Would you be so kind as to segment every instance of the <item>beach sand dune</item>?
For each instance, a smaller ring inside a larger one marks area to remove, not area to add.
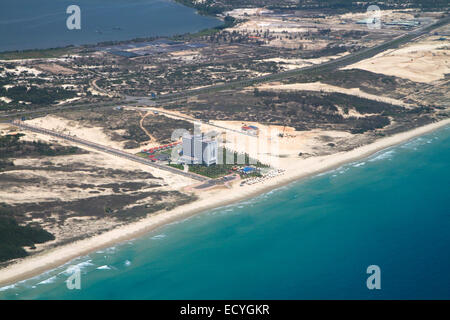
[[[341,152],[331,155],[286,161],[282,165],[286,170],[284,174],[258,184],[241,186],[235,183],[231,189],[213,189],[201,194],[199,200],[166,212],[162,212],[143,219],[138,222],[123,226],[100,235],[55,248],[51,250],[22,260],[8,266],[0,271],[0,286],[5,286],[36,275],[61,265],[75,258],[129,239],[135,238],[163,225],[179,220],[209,209],[222,206],[256,196],[305,177],[333,169],[346,163],[366,157],[378,151],[450,124],[450,119],[441,121],[388,137],[380,139],[373,143],[345,152]]]

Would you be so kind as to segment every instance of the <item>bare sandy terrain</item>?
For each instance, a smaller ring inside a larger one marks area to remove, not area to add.
[[[4,97],[0,97],[0,101],[2,101],[6,103],[10,103],[12,100],[10,98]]]
[[[350,69],[357,68],[377,73],[405,78],[417,82],[430,83],[437,80],[443,79],[445,75],[450,73],[450,39],[439,36],[432,36],[419,41],[402,47],[398,49],[392,49],[374,56],[374,57],[343,68],[344,69]]]
[[[270,125],[253,122],[211,120],[209,124],[216,124],[225,130],[206,124],[200,125],[203,132],[218,131],[227,149],[248,154],[253,158],[278,170],[279,174],[251,185],[241,185],[239,179],[224,185],[197,191],[198,201],[177,206],[175,197],[166,192],[193,192],[194,180],[84,147],[90,153],[54,157],[13,159],[15,167],[0,173],[1,188],[0,201],[12,206],[49,207],[44,214],[28,214],[27,218],[40,224],[56,236],[56,241],[38,245],[32,256],[17,261],[0,271],[0,286],[24,279],[60,265],[77,257],[121,241],[133,238],[166,224],[192,215],[202,211],[246,199],[308,176],[320,173],[370,155],[380,150],[449,124],[449,119],[383,138],[375,137],[376,130],[365,134],[352,134],[330,126],[312,130],[300,126],[297,132],[294,127]],[[334,33],[332,42],[323,35],[313,38],[326,28],[345,32],[366,31],[367,26],[354,23],[358,20],[365,18],[365,14],[353,14],[315,18],[264,16],[269,10],[253,9],[233,10],[232,15],[251,19],[228,30],[251,34],[253,38],[261,39],[261,33],[268,33],[266,45],[286,48],[314,50],[327,49],[327,45],[342,42]],[[449,73],[448,56],[449,41],[437,35],[395,50],[391,50],[348,67],[362,69],[426,83],[442,80]],[[140,128],[151,140],[148,145],[133,149],[126,149],[123,141],[115,141],[100,127],[81,125],[82,120],[73,121],[53,115],[26,121],[33,125],[74,136],[106,146],[132,153],[157,145],[152,133],[143,126],[144,120],[155,112],[140,112]],[[286,84],[271,83],[258,86],[260,90],[337,92],[410,108],[409,105],[397,99],[371,94],[356,88],[344,88],[318,82]],[[136,197],[131,200],[121,198],[122,209],[140,208],[142,215],[129,224],[107,215],[115,210],[91,200],[96,197]],[[277,58],[262,59],[257,61],[281,63],[281,67],[288,70],[326,61],[349,53],[345,52],[334,56],[318,55],[317,59]],[[23,140],[34,141],[39,140],[70,146],[68,142],[53,137],[27,132]],[[198,51],[171,52],[170,57],[187,62],[198,58]],[[70,69],[50,63],[39,67],[43,72],[70,74]],[[389,20],[414,18],[414,12],[385,12]],[[243,125],[254,125],[260,129],[257,137],[238,133]],[[394,36],[405,31],[390,27],[372,32],[384,35]],[[97,84],[95,79],[90,79],[91,86],[88,90],[95,95],[108,95]],[[345,113],[339,109],[341,116],[360,118],[372,116],[372,113],[361,114],[352,109]],[[165,129],[169,119],[185,119],[185,114],[172,110],[164,122]],[[153,204],[173,203],[173,206],[148,212]],[[382,40],[369,37],[363,45],[369,45]],[[267,74],[248,69],[241,69],[254,76]],[[348,36],[346,44],[358,46],[359,42]],[[7,132],[12,128],[0,123],[0,131]],[[71,202],[77,202],[77,207],[67,207]],[[161,192],[163,196],[149,194],[155,191]],[[149,70],[154,69],[154,65],[146,65]],[[120,129],[112,133],[125,134]],[[167,110],[151,108],[162,113]],[[65,245],[59,245],[63,241],[72,242]],[[240,70],[230,67],[232,73]],[[189,122],[196,122],[194,118],[189,117]],[[188,102],[198,102],[195,97]],[[75,240],[74,234],[82,236]],[[16,69],[19,73],[26,70]],[[97,66],[85,66],[93,69]]]
[[[139,163],[90,150],[92,152],[87,153],[48,157],[31,157],[11,158],[15,166],[0,171],[0,204],[8,206],[8,211],[20,213],[20,223],[36,223],[55,236],[55,240],[38,245],[32,250],[24,248],[35,255],[62,244],[97,235],[127,223],[127,220],[134,220],[138,217],[166,207],[172,203],[176,206],[177,201],[187,201],[186,197],[176,191],[193,183],[193,180],[177,175],[165,172]],[[44,135],[21,131],[7,124],[0,124],[0,134],[24,133],[20,141],[38,141],[72,147],[64,140]]]
[[[10,69],[6,68],[5,69],[4,71],[0,73],[0,75],[4,75],[6,72],[15,74],[16,75],[20,75],[21,73],[25,73],[32,74],[35,76],[37,76],[42,73],[42,72],[34,68],[33,68],[19,65],[14,68]]]
[[[313,157],[297,161],[290,161],[286,163],[287,170],[284,175],[278,176],[261,184],[242,186],[235,184],[232,189],[221,190],[215,189],[204,193],[199,201],[178,207],[171,211],[155,214],[138,222],[134,223],[109,231],[98,236],[78,241],[20,261],[1,270],[0,275],[0,285],[6,285],[39,274],[46,270],[52,269],[77,257],[108,246],[112,244],[130,239],[138,236],[165,224],[181,219],[202,211],[252,197],[301,178],[335,168],[347,162],[353,161],[370,155],[380,150],[446,125],[450,124],[450,118],[441,122],[435,123],[406,132],[378,140],[374,143],[349,151],[321,157]]]
[[[122,158],[118,157],[114,157],[109,154],[99,152],[98,150],[90,149],[84,145],[79,147],[91,152],[89,155],[78,155],[79,162],[84,162],[94,167],[111,169],[134,170],[138,170],[144,172],[148,172],[159,178],[164,178],[164,184],[170,186],[171,189],[179,189],[194,182],[194,181],[186,177],[174,174],[151,167]],[[36,133],[26,132],[22,132],[27,134],[23,139],[25,140],[33,141],[56,142],[62,145],[74,145],[72,144],[68,144],[65,140]],[[101,134],[94,130],[89,133],[89,129],[85,136],[77,136],[84,139],[106,145],[114,148],[114,141],[109,140],[107,136],[101,136]],[[61,157],[57,163],[61,165],[65,163],[74,161],[69,157]],[[8,129],[15,130],[14,127],[8,126],[2,127],[5,128],[5,133],[9,131]],[[55,117],[57,126],[56,128],[60,128],[61,122],[59,122],[59,118]],[[27,120],[31,123],[35,120],[43,119],[43,117],[31,120]],[[134,150],[129,150],[128,148],[127,152],[140,151],[140,149]],[[18,160],[18,164],[22,162],[26,163],[26,160]],[[79,133],[86,129],[80,129],[75,133]],[[50,120],[53,116],[47,116]],[[62,119],[63,123],[68,120]],[[38,121],[34,123],[40,124],[40,122]]]
[[[349,38],[344,39],[340,36],[332,37],[329,39],[311,38],[311,35],[317,35],[321,30],[328,29],[333,31],[350,32],[358,32],[369,33],[377,35],[398,35],[404,32],[399,25],[388,25],[389,23],[401,21],[410,21],[419,18],[423,21],[428,23],[436,20],[438,13],[423,13],[417,10],[381,10],[379,17],[383,23],[382,28],[373,28],[369,29],[365,23],[356,23],[371,17],[373,15],[367,12],[355,13],[321,15],[308,13],[308,11],[298,11],[287,14],[281,14],[271,10],[265,9],[236,9],[226,13],[236,18],[245,20],[245,22],[239,24],[229,29],[233,31],[250,34],[259,38],[263,33],[268,33],[273,36],[271,40],[266,40],[265,45],[295,49],[300,47],[304,49],[313,50],[319,50],[326,47],[333,40],[339,40],[343,43],[348,43],[361,44],[362,40],[368,45],[373,45],[380,40],[374,38],[370,39],[362,38],[356,41]]]
[[[99,127],[87,127],[81,125],[75,121],[71,121],[57,116],[51,115],[46,115],[48,116],[25,121],[28,123],[47,129],[67,134],[81,138],[87,140],[96,142],[103,145],[122,150],[124,150],[123,146],[124,142],[113,141],[108,135],[104,133],[103,128]],[[140,150],[127,150],[130,152],[137,152]]]
[[[50,63],[52,64],[40,64],[37,66],[40,70],[51,73],[56,74],[73,74],[77,72],[69,68],[64,67],[55,63]]]
[[[419,10],[415,9],[406,9],[402,10],[381,10],[380,19],[384,22],[389,22],[395,20],[410,20],[414,19],[414,15],[420,12]],[[369,14],[366,12],[361,12],[359,13],[346,13],[338,16],[341,19],[347,20],[345,19],[356,21],[368,18]]]
[[[242,125],[253,125],[259,127],[259,133],[257,137],[245,135],[227,130],[226,134],[222,136],[223,141],[226,148],[242,153],[248,153],[251,157],[271,166],[280,169],[288,169],[291,164],[308,157],[312,157],[337,151],[332,149],[329,145],[331,143],[343,146],[347,144],[350,139],[354,142],[355,141],[361,140],[361,144],[367,139],[362,135],[356,135],[341,131],[325,130],[321,130],[297,131],[293,128],[273,125],[263,125],[259,123],[252,122],[230,121],[210,121],[210,123],[234,130],[240,131]],[[214,130],[214,126],[209,129],[207,125],[202,125],[202,131]]]
[[[281,58],[271,58],[262,60],[262,61],[267,62],[274,62],[279,63],[283,70],[289,70],[296,69],[315,64],[318,64],[334,59],[344,56],[348,54],[348,52],[345,52],[345,53],[317,58],[307,59],[295,58],[291,59]]]

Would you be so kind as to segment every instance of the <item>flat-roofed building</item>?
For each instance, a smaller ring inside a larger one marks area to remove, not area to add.
[[[216,140],[206,137],[202,134],[191,135],[186,133],[182,138],[183,155],[181,158],[181,162],[189,164],[203,164],[208,166],[217,163],[218,151],[218,143]]]

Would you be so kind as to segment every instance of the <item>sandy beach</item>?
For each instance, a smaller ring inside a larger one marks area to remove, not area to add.
[[[346,152],[342,152],[330,155],[290,161],[283,166],[284,174],[258,184],[241,186],[237,182],[229,189],[215,189],[199,194],[200,199],[192,203],[178,207],[172,210],[154,214],[137,222],[106,232],[100,235],[58,247],[43,253],[28,257],[0,270],[0,287],[8,285],[37,275],[57,267],[78,257],[114,244],[135,238],[159,227],[175,221],[184,219],[197,213],[250,198],[306,177],[330,170],[349,162],[355,161],[364,158],[384,149],[406,141],[444,126],[450,124],[450,118],[442,121],[430,124],[416,129],[380,139],[373,143]]]

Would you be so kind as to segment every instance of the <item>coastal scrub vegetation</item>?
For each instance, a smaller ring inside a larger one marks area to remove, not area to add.
[[[28,255],[27,251],[22,247],[28,246],[26,247],[34,248],[35,244],[47,242],[55,239],[55,237],[44,229],[28,224],[23,226],[19,225],[12,215],[3,209],[0,209],[0,262],[4,262],[13,259],[24,257]]]
[[[114,141],[126,141],[125,148],[129,149],[138,147],[140,143],[149,142],[151,137],[160,143],[170,143],[172,132],[177,129],[184,129],[188,130],[192,129],[192,124],[184,120],[170,118],[160,114],[156,114],[152,112],[148,113],[144,110],[140,113],[135,111],[120,109],[120,110],[109,108],[111,109],[95,109],[90,110],[66,112],[60,115],[67,119],[76,121],[83,125],[88,125],[102,127],[105,133]],[[151,134],[150,138],[142,128],[143,127]],[[120,134],[117,132],[120,130]]]
[[[11,103],[16,104],[20,103],[23,104],[24,102],[29,103],[32,105],[44,105],[53,104],[61,100],[70,99],[76,97],[76,92],[68,90],[61,88],[40,88],[36,86],[26,87],[28,86],[13,86],[7,89],[3,86],[9,83],[4,81],[2,83],[0,80],[0,97],[5,97],[11,99]],[[24,104],[25,107],[29,107],[29,105]]]
[[[24,134],[9,134],[7,135],[0,136],[0,160],[2,159],[25,156],[29,157],[32,156],[56,156],[76,154],[82,153],[83,151],[77,147],[71,146],[63,146],[37,141],[20,141]],[[4,162],[3,167],[10,162]],[[2,163],[0,162],[0,170],[2,167]]]
[[[0,159],[0,171],[1,171],[7,168],[15,166],[13,165],[15,164],[11,161],[5,160],[7,161],[3,160]]]
[[[427,110],[408,110],[400,106],[350,95],[332,92],[299,91],[295,92],[265,91],[256,89],[252,92],[229,93],[225,92],[201,96],[201,102],[189,103],[182,106],[180,111],[187,113],[196,118],[206,121],[212,119],[219,119],[229,121],[256,122],[266,124],[292,127],[298,130],[311,130],[317,128],[339,130],[355,133],[360,133],[385,127],[391,123],[390,117],[399,118],[417,115]]]
[[[0,60],[7,60],[28,59],[52,58],[60,57],[64,55],[70,54],[73,49],[73,46],[67,46],[69,47],[59,48],[42,49],[22,50],[0,52]]]
[[[349,69],[347,70],[334,70],[327,73],[321,73],[315,72],[299,74],[287,80],[285,83],[304,83],[319,82],[345,88],[360,88],[362,91],[373,94],[381,94],[395,98],[400,98],[406,94],[402,92],[406,90],[410,92],[418,89],[419,84],[409,80],[401,78],[368,71],[360,69]]]

